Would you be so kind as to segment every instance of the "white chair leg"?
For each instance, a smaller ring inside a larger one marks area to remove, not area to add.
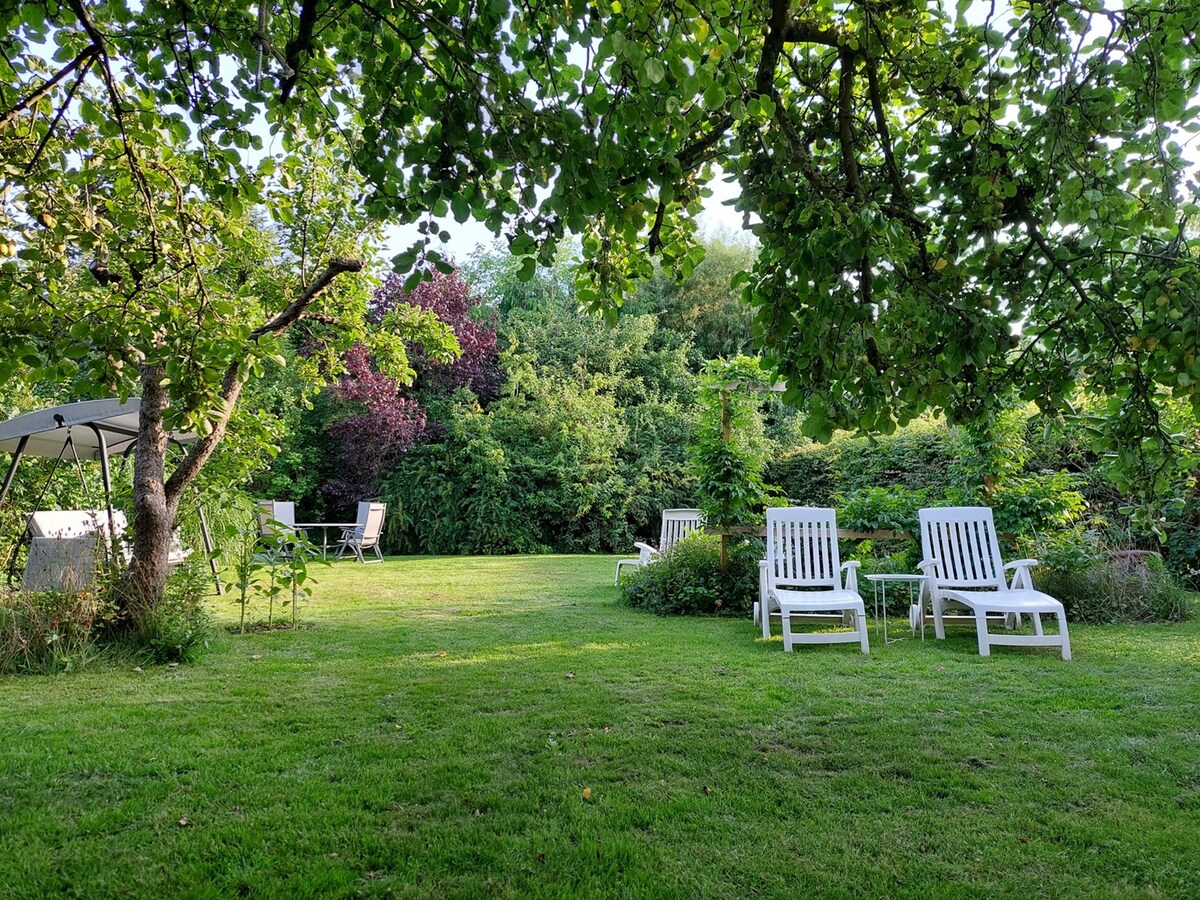
[[[620,575],[622,566],[622,561],[617,561],[614,582],[614,586],[619,586]]]
[[[1056,613],[1062,645],[1062,659],[1068,662],[1071,658],[1071,650],[1067,624],[1064,610],[1063,612]]]
[[[1009,630],[1016,630],[1021,627],[1022,617],[1020,613],[1010,613],[1005,616],[1005,628]]]
[[[865,610],[858,614],[857,618],[860,641],[860,646],[863,653],[869,655],[869,643]]]
[[[781,610],[781,620],[784,648],[785,652],[791,652],[793,649],[792,635],[790,623],[790,616],[787,610]]]
[[[767,572],[767,564],[764,560],[759,562],[759,599],[755,606],[755,625],[761,625],[764,639],[769,639],[770,635],[769,620],[770,611],[768,579]]]
[[[979,652],[981,656],[990,656],[990,646],[987,625],[987,620],[986,611],[980,607],[975,614]]]
[[[1040,613],[1033,613],[1031,616],[1035,635],[1040,636],[1044,634]]]
[[[933,610],[935,629],[935,635],[937,639],[945,639],[945,633],[941,601],[935,596],[933,603]]]

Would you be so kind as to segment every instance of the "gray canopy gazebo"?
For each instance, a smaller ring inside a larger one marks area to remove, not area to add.
[[[73,459],[99,461],[110,533],[115,533],[110,457],[120,455],[127,458],[137,443],[140,408],[140,398],[133,397],[126,400],[116,398],[81,401],[23,414],[0,424],[0,449],[13,455],[0,489],[0,506],[4,501],[14,481],[21,459],[26,456],[47,457],[60,462],[69,452]],[[216,563],[211,558],[213,546],[203,509],[198,508],[201,533],[218,593],[222,592]],[[170,441],[180,446],[195,440],[195,435],[187,433],[172,433]]]

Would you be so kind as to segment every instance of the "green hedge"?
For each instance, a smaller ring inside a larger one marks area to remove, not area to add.
[[[946,426],[921,423],[896,434],[876,441],[847,436],[837,438],[828,444],[811,444],[796,448],[768,465],[765,481],[778,487],[789,500],[799,505],[833,506],[837,496],[876,487],[898,487],[907,491],[944,490],[949,477],[957,472],[963,445],[957,431]]]

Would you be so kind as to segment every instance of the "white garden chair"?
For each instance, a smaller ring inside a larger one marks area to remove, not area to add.
[[[261,500],[257,502],[258,510],[259,535],[264,538],[273,538],[278,530],[286,531],[290,536],[296,532],[295,519],[295,502],[267,500]]]
[[[295,542],[298,536],[307,534],[295,525],[295,502],[287,501],[261,500],[257,502],[258,512],[258,523],[261,553],[256,554],[256,559],[262,562],[291,558],[295,548]]]
[[[755,621],[761,624],[764,638],[770,638],[770,617],[777,614],[781,621],[785,651],[792,651],[794,643],[832,643],[859,642],[863,654],[870,653],[864,602],[857,589],[857,561],[840,564],[835,510],[820,508],[774,508],[767,511],[766,559],[760,567],[760,601],[755,604]],[[854,630],[793,634],[793,620],[849,624]]]
[[[344,530],[340,539],[336,556],[339,560],[347,550],[351,551],[361,564],[369,562],[364,558],[363,551],[372,549],[376,558],[370,562],[382,562],[383,558],[380,547],[380,542],[386,511],[386,504],[363,501],[358,504],[357,524],[354,528]]]
[[[663,511],[661,530],[658,549],[644,542],[635,542],[635,546],[639,551],[639,558],[620,559],[617,563],[614,584],[619,584],[621,569],[625,566],[643,566],[668,551],[684,538],[701,527],[703,520],[703,512],[697,509],[669,509]]]
[[[1005,565],[1002,560],[991,509],[986,507],[949,507],[919,510],[923,559],[920,565],[932,604],[936,635],[940,640],[945,638],[944,622],[949,618],[972,621],[976,627],[980,654],[988,657],[992,645],[1037,646],[1060,647],[1063,660],[1072,658],[1064,606],[1051,596],[1034,589],[1030,570],[1039,563],[1033,559],[1022,559]],[[988,630],[989,613],[1019,627],[1022,615],[1030,615],[1034,630],[1034,635],[993,633]],[[1044,634],[1041,620],[1043,614],[1057,616],[1058,634]],[[946,608],[968,611],[969,616],[951,617],[945,615]],[[1013,569],[1012,583],[1006,583],[1004,573]],[[922,607],[917,613],[923,619],[925,611]]]

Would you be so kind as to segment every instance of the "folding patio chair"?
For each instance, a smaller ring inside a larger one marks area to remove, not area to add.
[[[376,558],[370,562],[383,562],[383,557],[379,546],[386,510],[386,504],[363,501],[358,504],[357,524],[355,528],[344,530],[340,539],[336,558],[340,559],[347,550],[351,550],[360,563],[368,562],[363,555],[363,550],[373,550]]]
[[[294,534],[296,530],[295,523],[295,503],[287,501],[261,500],[257,502],[258,512],[259,533],[262,538],[273,538],[278,530],[284,531],[290,534]]]

